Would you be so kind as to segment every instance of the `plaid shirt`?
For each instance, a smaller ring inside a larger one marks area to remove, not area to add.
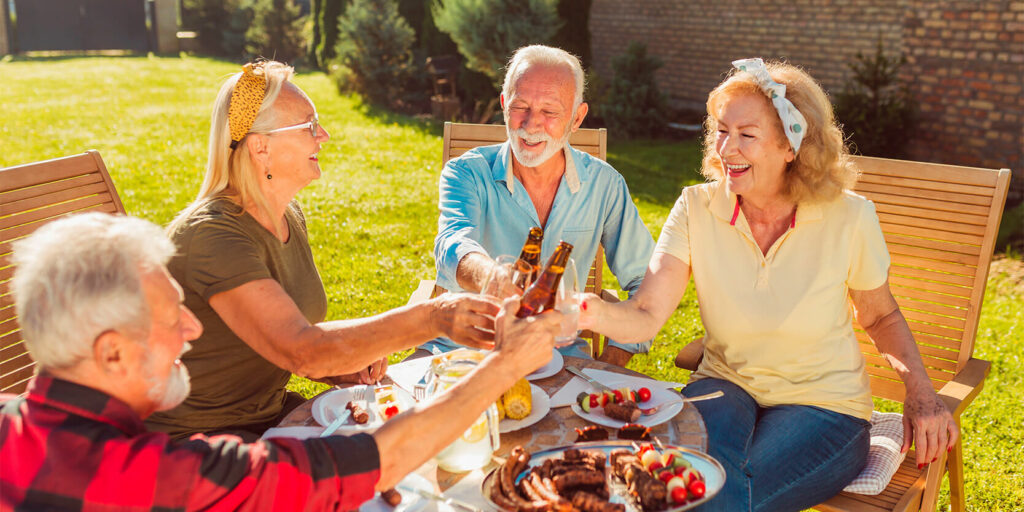
[[[373,437],[364,434],[351,437],[334,436],[310,440],[272,439],[244,445],[237,437],[227,435],[208,438],[200,434],[180,443],[172,443],[166,434],[147,432],[139,416],[125,403],[97,390],[40,374],[31,382],[26,398],[0,397],[0,511],[26,510],[352,510],[373,496],[379,476],[379,456]]]

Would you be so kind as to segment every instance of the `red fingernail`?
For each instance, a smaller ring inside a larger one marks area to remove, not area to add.
[[[947,452],[950,453],[952,451],[953,447],[954,446],[950,446],[947,448]]]
[[[918,464],[918,468],[919,470],[923,468],[926,465],[924,464]]]
[[[936,456],[931,462],[933,463],[936,462],[937,458]]]
[[[584,311],[586,311],[588,306],[586,301],[583,301],[581,305],[581,309]]]

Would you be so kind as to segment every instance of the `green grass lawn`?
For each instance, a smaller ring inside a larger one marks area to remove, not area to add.
[[[128,212],[164,225],[194,197],[203,175],[210,108],[221,80],[239,68],[233,64],[201,58],[132,58],[44,59],[0,62],[0,167],[63,156],[97,148],[105,160]],[[420,279],[433,277],[432,241],[436,230],[436,205],[441,139],[439,126],[364,107],[357,99],[338,95],[331,82],[320,72],[300,75],[295,80],[317,104],[321,121],[332,137],[319,155],[324,176],[299,194],[308,220],[313,251],[329,297],[328,319],[369,316],[404,304]],[[1024,348],[1024,275],[1019,261],[1009,260],[995,266],[988,284],[975,356],[994,362],[985,389],[963,418],[968,507],[972,511],[1024,509],[1024,451],[1020,448],[1024,422],[1024,382],[1020,369]],[[699,150],[696,142],[637,141],[616,144],[613,133],[608,159],[626,177],[644,221],[656,237],[681,187],[698,182]],[[692,285],[675,314],[658,336],[648,357],[636,357],[629,367],[663,379],[686,380],[688,372],[673,367],[673,357],[681,345],[703,333]],[[292,387],[309,395],[322,388],[303,379],[293,379]],[[948,506],[948,491],[943,491],[940,507]]]

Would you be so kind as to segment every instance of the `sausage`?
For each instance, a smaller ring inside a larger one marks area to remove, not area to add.
[[[567,489],[573,487],[598,485],[605,482],[605,475],[601,472],[589,470],[574,470],[554,477],[553,482],[557,490],[561,493]]]
[[[365,424],[368,422],[369,416],[366,410],[366,401],[349,401],[346,405],[346,409],[351,410],[353,421],[357,424]]]
[[[402,496],[397,490],[393,488],[389,488],[381,492],[380,496],[386,503],[392,507],[396,507],[400,504],[402,500]]]
[[[545,484],[545,480],[542,479],[539,474],[532,472],[529,480],[536,492],[546,501],[550,504],[551,510],[562,512],[570,512],[572,509],[572,504],[557,493],[555,492],[553,483],[550,488]],[[546,481],[550,484],[550,479]]]
[[[578,491],[573,495],[572,502],[573,506],[583,512],[624,512],[626,507],[622,504],[613,504],[602,498],[594,494],[584,491]]]
[[[609,417],[623,422],[632,423],[638,420],[641,414],[641,411],[635,402],[626,400],[620,403],[610,403],[604,406],[604,412]]]

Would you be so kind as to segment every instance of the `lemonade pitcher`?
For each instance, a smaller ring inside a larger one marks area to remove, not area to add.
[[[450,472],[464,472],[480,468],[488,464],[495,450],[500,447],[499,420],[496,406],[492,403],[486,411],[477,418],[475,422],[452,443],[435,456],[439,467]],[[479,357],[453,357],[449,356],[432,365],[434,374],[430,388],[430,395],[435,396],[453,385],[477,366]]]

